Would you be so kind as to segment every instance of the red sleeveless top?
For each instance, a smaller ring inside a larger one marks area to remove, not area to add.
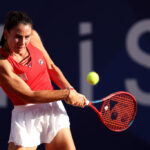
[[[7,58],[10,63],[12,66],[14,70],[15,75],[16,74],[26,82],[31,89],[31,90],[35,91],[42,90],[53,90],[53,86],[52,86],[50,78],[48,73],[47,66],[46,62],[41,51],[29,43],[27,47],[28,50],[30,54],[31,59],[31,63],[29,65],[25,66],[22,64],[18,63],[6,52],[1,48],[0,49],[0,53]],[[17,97],[14,93],[9,91],[5,88],[4,88],[2,84],[2,87],[4,91],[11,100],[14,105],[24,105],[27,103]]]

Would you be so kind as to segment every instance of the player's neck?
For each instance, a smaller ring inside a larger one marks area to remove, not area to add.
[[[30,55],[26,47],[21,49],[22,50],[10,50],[8,46],[7,45],[6,43],[3,48],[3,50],[9,54],[9,55],[13,57],[14,60],[18,62],[23,61],[21,60],[29,56]]]

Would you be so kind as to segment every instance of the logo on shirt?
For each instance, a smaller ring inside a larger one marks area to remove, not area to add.
[[[38,61],[40,65],[43,65],[43,61],[44,60],[40,59]]]
[[[28,66],[31,68],[32,66],[31,62]]]

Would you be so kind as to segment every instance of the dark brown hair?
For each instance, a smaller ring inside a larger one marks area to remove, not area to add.
[[[25,12],[17,11],[9,11],[7,15],[4,27],[4,30],[7,30],[8,32],[19,24],[22,23],[26,25],[26,24],[30,24],[32,28],[33,24],[31,19]],[[0,43],[1,46],[3,46],[5,42],[4,33],[3,33]]]

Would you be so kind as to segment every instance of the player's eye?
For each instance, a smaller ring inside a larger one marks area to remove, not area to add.
[[[15,38],[20,39],[23,37],[19,35],[16,35]]]
[[[30,35],[26,36],[25,35],[25,39],[29,39],[30,37]]]

